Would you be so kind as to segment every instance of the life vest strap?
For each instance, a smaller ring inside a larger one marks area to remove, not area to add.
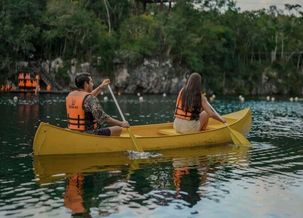
[[[74,122],[68,121],[68,123],[74,125],[78,125],[78,123],[81,125],[85,124],[85,123],[84,119],[83,122]],[[91,123],[96,124],[97,122],[95,120]]]
[[[78,123],[68,122],[69,125],[73,125],[82,126],[86,124],[84,123],[80,123],[76,122]]]
[[[77,118],[68,117],[67,119],[70,120],[74,120],[79,121],[77,120],[84,121],[85,121],[85,119]]]

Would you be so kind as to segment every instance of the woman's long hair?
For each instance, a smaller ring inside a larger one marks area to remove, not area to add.
[[[201,103],[201,96],[202,86],[201,88],[202,79],[199,73],[192,73],[189,77],[184,88],[183,87],[182,96],[182,110],[187,112],[200,111],[201,111],[202,104]]]

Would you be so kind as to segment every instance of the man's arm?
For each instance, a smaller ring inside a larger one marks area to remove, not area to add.
[[[106,119],[110,116],[105,113],[102,108],[99,101],[95,96],[91,95],[90,95],[85,99],[84,106],[85,111],[87,111],[91,112],[94,118],[100,126],[101,125],[106,121]]]
[[[88,96],[85,101],[84,107],[93,114],[93,116],[96,120],[99,125],[101,125],[105,122],[110,125],[113,126],[120,126],[126,128],[130,127],[127,121],[120,121],[116,119],[113,118],[104,112],[102,108],[98,99],[94,96]]]
[[[94,96],[98,96],[100,94],[101,90],[107,87],[110,82],[110,80],[108,79],[104,79],[106,80],[103,80],[101,84],[92,91],[91,94]]]

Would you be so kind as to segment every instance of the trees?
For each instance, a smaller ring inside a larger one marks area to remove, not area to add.
[[[161,7],[157,5],[148,6],[144,14],[138,14],[136,0],[118,0],[2,0],[0,4],[0,62],[0,75],[3,80],[9,76],[8,72],[15,73],[14,65],[17,61],[40,60],[50,60],[56,57],[61,57],[66,60],[76,57],[81,61],[95,62],[101,59],[98,63],[99,70],[111,72],[114,58],[118,58],[132,65],[140,64],[144,58],[172,59],[173,63],[204,74],[210,87],[217,93],[231,93],[262,94],[262,88],[265,78],[270,78],[272,83],[276,86],[277,94],[294,93],[299,93],[302,88],[303,54],[303,14],[301,5],[286,5],[284,11],[279,10],[275,7],[256,11],[242,12],[237,8],[233,0],[177,0],[170,11],[168,5]]]
[[[105,25],[91,12],[80,6],[79,4],[71,3],[67,0],[59,1],[54,0],[52,1],[48,1],[47,9],[43,21],[44,28],[42,32],[43,43],[44,43],[46,50],[44,56],[53,55],[60,56],[66,58],[78,57],[83,60],[92,61],[92,55],[98,53],[102,53],[100,47],[107,43],[106,40],[108,36]]]
[[[158,21],[153,16],[149,15],[141,15],[139,16],[134,16],[127,19],[122,23],[119,32],[119,38],[120,48],[119,53],[122,59],[127,61],[132,64],[137,63],[141,60],[142,61],[144,57],[151,57],[158,54],[159,50],[159,42],[161,38],[161,33]]]
[[[45,1],[33,0],[19,0],[21,1],[14,0],[10,1],[8,0],[3,0],[0,4],[0,25],[1,29],[0,38],[1,42],[0,51],[0,59],[1,63],[0,70],[2,80],[10,76],[10,72],[14,71],[15,61],[19,59],[25,60],[23,59],[33,58],[35,53],[37,50],[34,42],[39,39],[39,34],[41,29],[39,25],[39,21],[42,15],[41,11],[42,11],[45,5]]]

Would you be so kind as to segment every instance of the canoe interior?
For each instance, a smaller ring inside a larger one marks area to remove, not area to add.
[[[166,134],[162,134],[161,131],[161,130],[166,129],[173,129],[173,123],[164,123],[160,124],[142,125],[135,126],[132,126],[131,129],[133,133],[137,137],[158,137],[163,136]],[[225,126],[221,123],[211,118],[210,119],[206,130],[205,130],[201,132],[205,132],[217,129]],[[233,118],[226,118],[227,123],[231,124],[235,122],[237,120]],[[129,136],[126,129],[123,129],[121,136],[124,137],[129,137]],[[169,135],[172,136],[174,135]]]

